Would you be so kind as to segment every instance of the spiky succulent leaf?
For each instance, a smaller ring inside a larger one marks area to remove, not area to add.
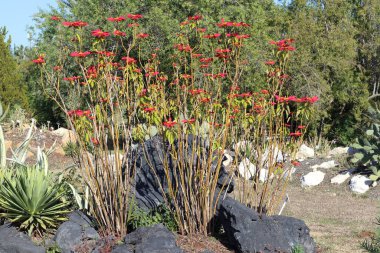
[[[27,230],[30,235],[35,231],[41,231],[45,230],[49,227],[56,227],[60,221],[65,220],[65,215],[70,211],[68,207],[70,203],[63,200],[64,191],[61,190],[62,185],[53,181],[50,175],[46,175],[45,171],[37,169],[33,167],[29,167],[24,169],[18,169],[15,174],[6,176],[2,185],[0,185],[0,207],[1,205],[0,217],[5,218],[18,225],[23,229]]]

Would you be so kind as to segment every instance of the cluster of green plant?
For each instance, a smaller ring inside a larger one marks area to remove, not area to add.
[[[65,215],[69,212],[71,203],[66,197],[67,191],[62,183],[57,183],[56,180],[48,169],[47,155],[38,146],[37,155],[37,161],[35,165],[25,165],[25,159],[29,144],[32,138],[32,133],[34,126],[34,120],[28,132],[24,141],[14,150],[9,164],[6,164],[6,158],[5,141],[1,125],[0,128],[0,218],[5,219],[17,225],[23,230],[26,230],[31,235],[35,233],[42,235],[43,232],[56,227],[61,222],[66,219]]]
[[[380,175],[380,125],[377,121],[380,114],[380,111],[374,107],[369,110],[370,120],[369,129],[366,130],[365,133],[361,138],[357,138],[356,141],[351,147],[355,149],[355,153],[350,160],[351,162],[360,166],[361,168],[370,170],[373,173],[369,176],[371,180],[376,181],[379,179]]]
[[[370,253],[380,253],[380,228],[378,228],[375,235],[369,240],[365,240],[365,241],[361,243],[361,247],[365,250]],[[377,225],[380,225],[380,218],[378,218],[377,221]]]
[[[305,251],[303,246],[302,245],[298,245],[294,247],[293,246],[291,253],[304,253]]]
[[[152,226],[152,225],[161,223],[165,225],[168,229],[174,232],[178,231],[178,225],[172,211],[164,205],[160,205],[154,210],[147,212],[138,207],[135,203],[131,203],[128,218],[129,218],[128,225],[129,229],[132,231],[140,227],[148,226]]]
[[[69,208],[70,203],[64,199],[65,192],[62,189],[62,185],[55,182],[49,174],[42,170],[35,167],[30,167],[26,168],[18,168],[13,172],[4,177],[0,190],[0,217],[4,218],[19,226],[22,229],[27,230],[30,236],[34,232],[38,232],[41,234],[49,228],[55,228],[58,224],[66,219],[65,214],[70,212]]]

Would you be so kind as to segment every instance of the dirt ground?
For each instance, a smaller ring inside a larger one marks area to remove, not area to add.
[[[311,230],[311,234],[320,248],[320,252],[343,253],[349,253],[364,252],[360,247],[360,243],[372,236],[376,228],[376,218],[380,216],[379,207],[380,186],[372,188],[365,194],[355,194],[350,191],[348,184],[349,180],[340,185],[334,185],[330,183],[330,179],[344,169],[348,169],[347,156],[340,156],[327,159],[311,159],[304,161],[296,173],[294,178],[288,188],[289,201],[284,211],[284,215],[292,216],[304,220]],[[300,184],[300,179],[301,175],[311,171],[310,166],[311,165],[331,160],[339,161],[340,166],[332,169],[320,170],[326,173],[324,180],[320,185],[310,188],[302,188]]]
[[[379,210],[380,186],[372,188],[366,194],[358,195],[352,193],[349,189],[348,184],[348,180],[341,185],[331,185],[330,179],[344,169],[349,169],[345,156],[334,157],[336,158],[311,159],[303,161],[297,170],[287,190],[290,200],[286,206],[283,214],[301,219],[308,225],[321,253],[348,253],[363,252],[360,248],[360,242],[370,237],[376,228],[376,219],[380,214]],[[37,146],[38,145],[48,148],[57,140],[58,145],[56,151],[49,156],[49,165],[51,170],[56,171],[62,171],[67,167],[73,163],[70,157],[65,156],[62,147],[59,145],[61,137],[53,135],[50,132],[46,131],[36,135],[31,144],[32,150],[28,156],[28,162],[33,163]],[[321,171],[327,172],[325,178],[322,184],[311,188],[302,188],[300,182],[300,177],[310,171],[310,165],[334,159],[341,165],[335,168]],[[5,132],[5,138],[7,145],[15,148],[18,144],[22,142],[26,133],[19,130]],[[186,244],[192,244],[200,239],[191,240],[184,238],[180,238],[186,249]],[[10,148],[7,153],[9,158],[11,155]],[[211,244],[215,243],[213,240]]]

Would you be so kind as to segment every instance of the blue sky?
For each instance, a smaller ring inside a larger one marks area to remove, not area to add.
[[[32,17],[39,9],[43,9],[48,10],[50,5],[57,6],[56,0],[0,0],[0,26],[6,26],[8,33],[12,38],[12,44],[19,45],[27,45],[30,43],[28,41],[27,26],[33,24]]]

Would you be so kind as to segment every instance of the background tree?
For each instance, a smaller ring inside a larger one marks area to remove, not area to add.
[[[18,105],[24,108],[28,106],[25,87],[22,82],[21,74],[19,73],[19,69],[16,61],[12,55],[11,50],[11,39],[9,36],[7,39],[7,31],[5,27],[1,27],[0,30],[0,99],[3,104],[13,106]]]

